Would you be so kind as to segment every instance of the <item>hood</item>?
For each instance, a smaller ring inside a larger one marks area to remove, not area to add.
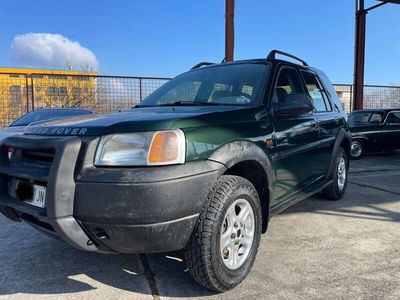
[[[116,133],[165,130],[170,129],[209,126],[234,122],[247,121],[253,116],[253,108],[246,108],[234,106],[177,106],[175,107],[161,107],[139,108],[134,109],[120,113],[116,113],[99,115],[86,115],[63,119],[46,121],[33,124],[28,126],[25,131],[25,134],[43,135],[66,136],[76,135],[83,136],[95,136]]]
[[[23,134],[25,129],[26,129],[26,126],[13,126],[11,127],[7,127],[0,130],[0,139],[14,135]]]

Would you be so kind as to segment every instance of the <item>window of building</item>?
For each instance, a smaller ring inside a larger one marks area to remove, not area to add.
[[[48,87],[47,92],[48,90],[48,94],[53,95],[57,95],[58,93],[58,88],[56,87]]]
[[[74,87],[72,91],[74,93],[72,94],[78,95],[76,94],[81,94],[82,93],[82,89],[79,87]]]
[[[67,88],[65,87],[59,87],[59,94],[64,95],[68,94],[67,93]]]
[[[11,93],[21,93],[21,86],[19,85],[12,85],[11,88]]]
[[[54,74],[52,75],[48,75],[49,80],[50,79],[63,80],[67,80],[67,76],[65,75]]]

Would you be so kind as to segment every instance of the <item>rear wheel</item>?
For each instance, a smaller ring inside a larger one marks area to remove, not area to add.
[[[185,250],[185,257],[190,274],[199,283],[209,289],[221,292],[232,289],[245,279],[253,265],[260,241],[262,220],[260,202],[254,186],[246,179],[236,176],[222,176],[216,184],[210,194],[208,204],[203,210],[200,216],[199,221]]]
[[[363,148],[365,148],[362,142],[358,141],[353,141],[351,145],[350,154],[351,158],[354,159],[359,159],[363,157],[365,149]]]
[[[339,148],[336,155],[335,162],[333,178],[332,183],[328,187],[323,190],[322,194],[324,198],[331,200],[337,200],[341,199],[344,195],[346,191],[347,187],[348,175],[348,161],[346,153],[343,148]]]

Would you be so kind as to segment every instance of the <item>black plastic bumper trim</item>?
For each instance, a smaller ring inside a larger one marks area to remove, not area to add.
[[[90,233],[97,243],[115,252],[128,254],[137,253],[154,253],[175,251],[183,249],[187,243],[198,220],[199,213],[190,216],[170,221],[144,225],[108,224],[83,222],[84,226]]]

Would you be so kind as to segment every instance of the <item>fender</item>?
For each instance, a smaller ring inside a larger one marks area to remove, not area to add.
[[[349,143],[349,145],[351,145],[352,139],[351,133],[342,128],[338,133],[336,137],[336,139],[331,156],[331,158],[326,176],[327,179],[331,179],[333,175],[335,162],[336,154],[343,141],[347,139]],[[350,161],[350,157],[348,157],[348,164]]]
[[[268,193],[268,199],[262,199],[267,201],[267,205],[264,204],[263,209],[263,232],[266,232],[270,216],[272,188],[275,181],[274,173],[270,164],[270,160],[264,151],[258,146],[252,142],[243,140],[241,141],[237,141],[225,144],[214,152],[208,159],[214,161],[224,164],[227,169],[232,167],[241,162],[250,161],[256,162],[262,166],[267,178],[266,188]]]
[[[363,135],[359,135],[355,134],[357,135],[352,136],[352,140],[354,141],[356,140],[361,141],[359,140],[366,142],[368,146],[369,142],[369,141],[368,137],[367,137]]]

